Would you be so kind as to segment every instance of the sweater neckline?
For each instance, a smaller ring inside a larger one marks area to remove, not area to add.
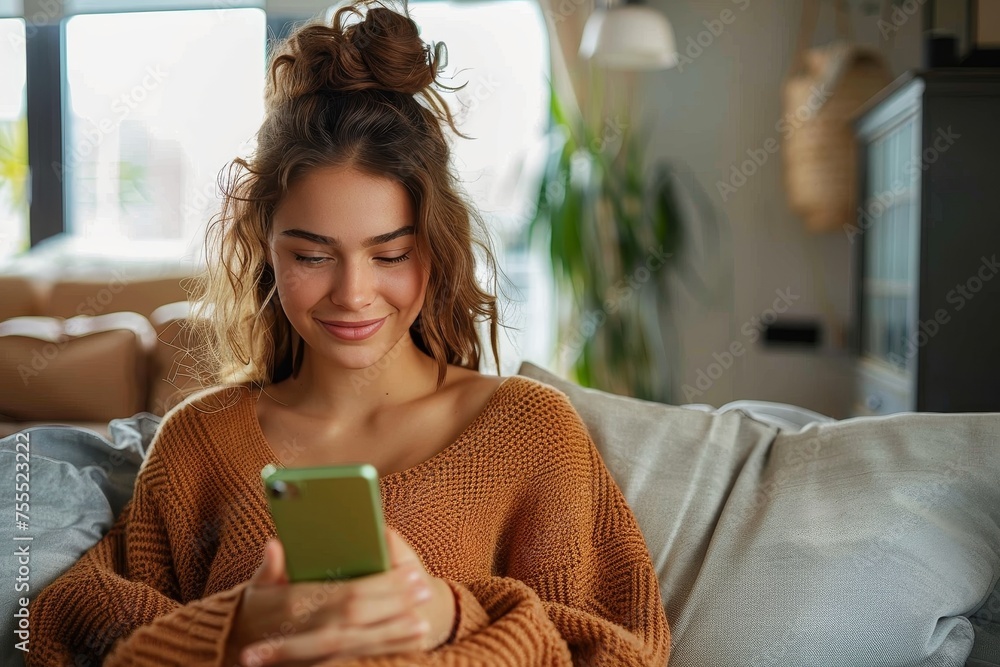
[[[480,428],[482,423],[487,422],[498,408],[497,403],[502,393],[508,390],[518,376],[507,376],[492,393],[483,408],[452,442],[430,457],[408,468],[379,477],[380,483],[397,478],[404,478],[438,463],[442,460],[453,455],[471,436],[473,432]],[[278,459],[264,434],[257,415],[252,398],[254,392],[245,384],[239,406],[244,410],[252,431],[252,435],[263,459],[278,468],[286,468]]]

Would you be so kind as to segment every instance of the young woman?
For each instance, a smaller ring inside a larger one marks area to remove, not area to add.
[[[29,664],[186,665],[665,665],[670,637],[653,568],[637,523],[566,396],[533,380],[481,375],[477,322],[487,322],[496,357],[496,299],[476,284],[474,211],[459,194],[449,167],[445,127],[458,132],[435,86],[441,52],[424,45],[406,11],[365,4],[340,9],[331,23],[299,27],[272,55],[265,120],[252,158],[233,162],[222,213],[211,227],[209,269],[198,297],[211,324],[212,385],[166,414],[136,481],[133,498],[109,533],[33,602]],[[269,463],[295,467],[369,461],[377,467],[393,567],[388,572],[342,582],[289,583],[260,482],[260,468]]]

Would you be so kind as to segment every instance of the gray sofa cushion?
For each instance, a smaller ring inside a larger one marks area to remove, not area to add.
[[[997,613],[989,611],[1000,572],[1000,415],[909,414],[806,425],[801,431],[783,431],[737,411],[719,414],[639,401],[578,387],[527,363],[518,372],[562,389],[587,423],[596,444],[638,518],[658,573],[673,640],[670,667],[744,665],[866,665],[994,665]]]
[[[131,418],[114,420],[109,423],[110,441],[90,430],[69,426],[38,426],[0,439],[0,475],[12,485],[0,497],[0,507],[7,519],[0,523],[0,538],[7,547],[0,554],[0,567],[4,573],[16,573],[23,564],[27,569],[26,582],[12,582],[0,591],[0,631],[5,639],[0,650],[0,664],[15,667],[23,664],[23,654],[14,645],[20,640],[14,634],[20,597],[33,599],[47,585],[67,569],[109,530],[114,520],[132,494],[134,480],[160,418],[146,412]],[[15,527],[15,484],[17,472],[28,473],[28,518],[26,531]],[[26,545],[28,549],[28,564],[21,563],[15,551]],[[16,589],[15,583],[25,583],[27,590]],[[32,537],[28,540],[15,540],[16,537]]]

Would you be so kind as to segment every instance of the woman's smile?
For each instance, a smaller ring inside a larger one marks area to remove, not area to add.
[[[353,322],[316,320],[329,332],[333,335],[342,340],[353,341],[363,340],[372,336],[379,331],[386,320],[388,316],[379,319]]]

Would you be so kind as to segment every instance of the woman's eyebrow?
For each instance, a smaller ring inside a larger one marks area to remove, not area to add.
[[[339,247],[340,241],[334,238],[299,229],[291,229],[281,232],[280,236],[285,237],[299,238],[319,244],[334,247]],[[415,233],[415,227],[411,225],[402,227],[390,232],[372,237],[362,242],[363,247],[370,247],[389,242],[403,236]]]
[[[362,245],[367,248],[389,242],[403,236],[410,235],[415,233],[415,227],[411,225],[407,226],[401,227],[394,231],[384,234],[372,237],[363,241]]]

